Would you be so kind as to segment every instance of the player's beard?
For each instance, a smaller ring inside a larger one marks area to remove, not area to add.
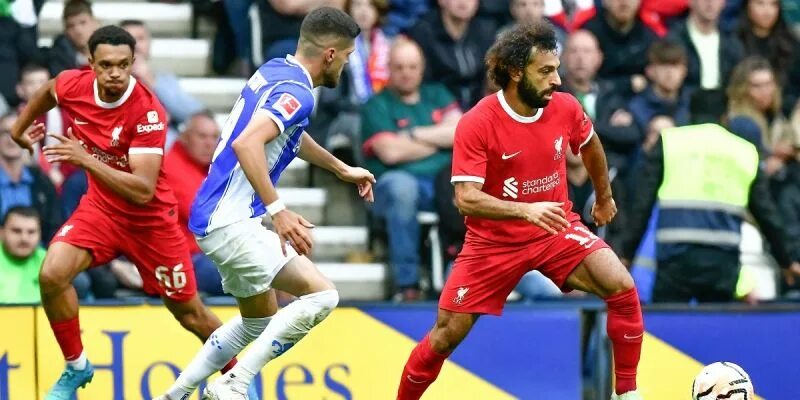
[[[337,72],[338,71],[326,70],[323,76],[322,86],[329,88],[335,88],[338,84],[341,72],[341,70]]]
[[[522,102],[533,108],[544,108],[550,101],[544,97],[556,91],[556,87],[551,87],[542,91],[538,91],[528,79],[527,75],[523,75],[522,79],[518,85],[518,94]]]

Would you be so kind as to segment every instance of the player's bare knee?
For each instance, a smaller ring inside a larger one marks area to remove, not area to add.
[[[623,271],[618,274],[614,276],[612,281],[605,289],[605,293],[602,294],[602,297],[606,297],[615,295],[626,291],[631,289],[635,287],[635,283],[632,277],[629,272],[622,267]]]
[[[452,352],[464,338],[470,329],[471,323],[463,318],[461,314],[455,314],[447,312],[441,312],[434,327],[429,337],[432,347],[436,352],[443,353]]]
[[[52,264],[45,263],[39,273],[39,281],[41,293],[44,297],[46,297],[60,293],[68,289],[71,284],[71,280],[65,274]]]

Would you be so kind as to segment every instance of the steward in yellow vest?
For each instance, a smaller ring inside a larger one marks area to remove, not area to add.
[[[709,123],[672,128],[662,131],[660,140],[646,157],[645,166],[638,172],[628,231],[621,247],[621,258],[631,260],[645,231],[654,205],[660,209],[656,231],[656,251],[657,269],[653,295],[653,302],[688,302],[693,299],[702,302],[726,302],[734,300],[740,265],[741,224],[747,212],[751,213],[765,236],[778,263],[784,268],[792,267],[797,250],[785,233],[779,213],[769,191],[767,177],[760,169],[758,149],[751,143],[730,132],[718,124]],[[800,269],[797,264],[791,270]]]

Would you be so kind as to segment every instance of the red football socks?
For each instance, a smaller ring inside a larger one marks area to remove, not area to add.
[[[79,318],[76,317],[71,319],[57,322],[51,322],[51,327],[64,357],[66,361],[72,361],[79,358],[83,350],[80,332]]]
[[[612,343],[615,375],[616,379],[614,391],[618,394],[624,394],[637,388],[636,382],[637,368],[639,362],[644,331],[641,309],[636,289],[632,288],[623,292],[616,294],[605,299],[608,308],[607,331],[608,336]]]
[[[221,370],[221,373],[224,374],[228,372],[231,369],[237,364],[237,359],[234,357],[231,361],[226,364]]]
[[[422,341],[420,341],[411,353],[403,371],[400,384],[398,390],[397,400],[419,400],[423,394],[431,383],[437,378],[443,365],[449,354],[444,354],[436,353],[431,347],[427,334]]]

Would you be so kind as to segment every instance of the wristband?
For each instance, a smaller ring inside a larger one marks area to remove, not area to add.
[[[285,204],[279,199],[273,202],[267,206],[267,211],[271,217],[278,213],[279,212],[285,210],[286,208]]]

